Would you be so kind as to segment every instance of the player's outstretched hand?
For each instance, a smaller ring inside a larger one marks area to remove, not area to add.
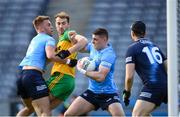
[[[61,58],[61,59],[65,59],[67,57],[71,54],[68,50],[61,50],[60,52],[55,55]]]
[[[123,101],[125,104],[125,106],[128,106],[130,101],[129,99],[131,94],[129,91],[124,90],[123,93]]]

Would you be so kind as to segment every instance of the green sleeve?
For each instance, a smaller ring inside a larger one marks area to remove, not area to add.
[[[70,41],[69,32],[73,31],[75,30],[66,30],[63,35],[62,34],[61,40],[65,40]]]

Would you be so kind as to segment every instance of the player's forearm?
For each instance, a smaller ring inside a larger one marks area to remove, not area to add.
[[[56,57],[55,48],[54,46],[47,46],[46,49],[46,56],[49,60],[53,62],[66,63],[67,60],[64,60],[60,58],[57,56]]]
[[[131,91],[132,86],[133,82],[132,78],[126,78],[125,83],[125,90],[127,91]]]
[[[96,82],[100,82],[104,81],[105,77],[105,75],[96,71],[87,71],[85,75],[91,78],[92,79],[98,81]]]
[[[133,79],[135,68],[135,64],[133,63],[129,64],[126,64],[126,72],[125,83],[125,87],[126,91],[131,91],[131,88],[133,83]]]
[[[76,52],[82,49],[86,46],[88,42],[86,38],[84,37],[78,37],[80,38],[76,40],[78,40],[76,44],[75,44],[67,50],[70,51],[68,52],[72,53]]]
[[[49,58],[52,62],[57,62],[62,64],[66,64],[67,60],[65,59],[61,59],[57,56],[53,55]]]

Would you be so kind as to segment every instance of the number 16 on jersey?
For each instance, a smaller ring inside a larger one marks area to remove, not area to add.
[[[154,62],[159,62],[157,63],[162,64],[163,60],[162,62],[162,57],[160,53],[159,52],[159,48],[155,47],[151,48],[151,49],[146,46],[146,48],[145,46],[142,50],[142,52],[146,53],[147,56],[151,64],[156,63]]]

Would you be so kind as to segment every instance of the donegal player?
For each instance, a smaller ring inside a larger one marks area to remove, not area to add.
[[[55,17],[55,23],[56,27],[59,37],[59,41],[57,45],[57,49],[56,50],[58,54],[57,54],[60,58],[65,59],[63,58],[68,58],[72,59],[76,58],[77,54],[76,52],[80,50],[85,47],[87,43],[87,39],[84,36],[76,34],[76,32],[72,30],[68,29],[70,28],[70,23],[69,25],[70,19],[70,18],[68,14],[64,12],[59,12]],[[51,104],[51,108],[55,108],[58,105],[63,101],[67,99],[74,89],[75,85],[75,68],[73,68],[65,64],[60,64],[62,63],[55,62],[51,72],[51,77],[47,82],[49,88],[51,93],[50,100]]]

